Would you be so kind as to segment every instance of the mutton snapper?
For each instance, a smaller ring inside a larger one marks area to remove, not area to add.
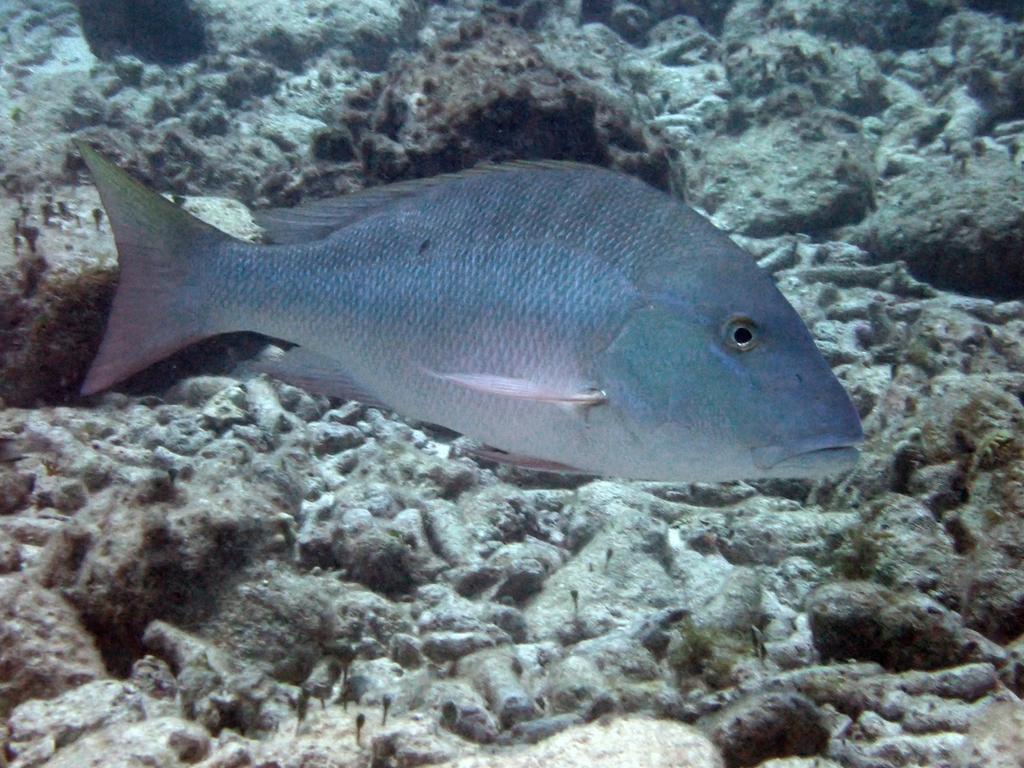
[[[274,246],[243,243],[202,222],[140,184],[83,144],[79,144],[107,211],[119,253],[120,280],[102,345],[82,387],[84,395],[101,391],[192,342],[227,331],[254,331],[298,344],[270,369],[274,375],[316,391],[388,406],[408,417],[443,425],[495,448],[489,455],[523,466],[667,481],[710,481],[767,477],[819,476],[852,468],[863,436],[859,416],[798,315],[752,258],[693,209],[635,179],[607,170],[571,164],[520,164],[379,188],[266,216]]]

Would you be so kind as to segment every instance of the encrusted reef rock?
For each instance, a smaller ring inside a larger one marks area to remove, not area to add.
[[[1024,114],[1024,71],[1020,64],[1020,43],[1004,43],[1014,37],[1013,26],[998,18],[972,13],[961,13],[943,20],[934,48],[901,56],[885,90],[891,105],[880,116],[882,129],[875,162],[881,177],[877,187],[877,210],[855,229],[854,239],[887,259],[904,259],[918,276],[942,287],[990,296],[1018,297],[1024,284],[1024,273],[1019,256],[1024,239],[1024,215],[1018,202],[1024,192],[1019,142]]]
[[[88,360],[95,354],[116,285],[116,271],[108,266],[81,270],[47,269],[44,259],[34,266],[26,258],[15,268],[0,273],[0,313],[6,331],[0,339],[0,360],[5,374],[0,382],[0,395],[8,404],[30,406],[41,401],[54,403],[73,398],[88,367]]]
[[[941,20],[958,7],[952,0],[925,0],[918,2],[903,0],[857,0],[840,4],[832,3],[827,0],[783,0],[772,5],[764,20],[765,25],[803,29],[825,37],[862,45],[877,50],[898,50],[926,48],[935,41]]]
[[[21,574],[0,575],[0,716],[5,716],[20,703],[32,699],[48,698],[107,675],[94,640],[86,631],[73,608],[57,593],[42,588],[31,579]]]
[[[961,617],[924,596],[899,596],[873,584],[833,583],[819,588],[808,597],[808,613],[815,646],[825,659],[857,659],[875,661],[892,670],[943,668],[970,661],[993,661],[1000,664],[1005,661],[1005,651],[975,632],[964,628]]]
[[[58,3],[34,0],[1,6],[0,215],[10,224],[0,254],[0,766],[265,765],[396,768],[418,765],[664,765],[876,768],[881,765],[1017,766],[1024,687],[1024,340],[1021,201],[1024,153],[1024,28],[1019,7],[997,0],[706,2],[603,1],[293,2]],[[83,401],[76,389],[98,341],[117,272],[108,222],[69,140],[90,140],[127,169],[225,230],[249,240],[260,236],[243,205],[285,205],[488,162],[558,159],[612,166],[689,199],[749,250],[798,310],[862,416],[866,435],[860,464],[844,477],[716,484],[625,482],[506,468],[478,458],[466,438],[365,405],[310,394],[237,365],[266,347],[267,339],[238,334],[194,347],[111,391]]]
[[[386,78],[379,96],[369,92],[350,99],[353,109],[343,117],[345,125],[330,140],[320,139],[330,159],[360,158],[365,179],[385,182],[460,170],[482,161],[546,159],[567,160],[619,168],[665,190],[670,186],[667,149],[662,142],[631,115],[628,106],[571,70],[553,63],[527,34],[495,13],[461,26],[412,59],[400,63]]]
[[[199,56],[207,46],[205,20],[202,13],[189,2],[163,3],[150,0],[131,2],[124,0],[78,0],[77,4],[82,22],[83,32],[92,49],[98,56],[106,58],[119,53],[132,53],[146,60],[168,64],[175,64]]]
[[[166,3],[149,0],[130,2],[123,0],[79,0],[78,5],[84,33],[94,53],[103,60],[129,53],[146,62],[169,65],[190,61],[214,50],[244,53],[253,47],[281,68],[300,71],[307,59],[314,58],[330,47],[339,46],[361,66],[373,70],[382,70],[390,53],[399,45],[410,43],[421,16],[415,2],[394,3],[377,0],[358,0],[340,5],[328,3],[307,5],[306,13],[296,13],[288,2],[234,2],[229,6],[205,1]]]
[[[817,755],[824,751],[829,739],[829,731],[824,719],[809,699],[795,693],[767,693],[739,702],[725,712],[714,728],[713,739],[722,749],[726,767],[733,768],[758,765],[766,758]]]

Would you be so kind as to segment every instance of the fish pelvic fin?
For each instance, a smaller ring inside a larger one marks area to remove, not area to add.
[[[329,357],[297,347],[288,351],[279,359],[262,360],[248,365],[253,370],[270,375],[286,383],[303,388],[308,391],[348,400],[356,400],[368,406],[388,409],[387,405],[368,388],[355,381],[349,374],[341,362]]]
[[[91,173],[107,214],[117,247],[120,270],[118,285],[102,342],[81,389],[83,396],[105,389],[193,342],[217,334],[218,329],[211,327],[202,300],[202,264],[211,246],[233,240],[230,236],[196,218],[134,179],[80,140],[76,145]]]

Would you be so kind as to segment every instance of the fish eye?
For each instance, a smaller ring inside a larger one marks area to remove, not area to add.
[[[743,316],[737,316],[729,319],[724,328],[724,334],[726,345],[731,348],[742,352],[749,351],[758,345],[758,325],[750,318]]]

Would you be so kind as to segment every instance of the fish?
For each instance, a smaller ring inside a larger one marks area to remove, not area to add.
[[[227,332],[252,331],[295,345],[264,371],[312,391],[387,408],[413,420],[440,425],[481,443],[487,457],[529,468],[668,482],[817,477],[846,472],[855,465],[863,435],[859,414],[795,310],[750,255],[686,203],[623,173],[581,164],[553,162],[512,163],[379,187],[290,209],[266,211],[260,219],[270,243],[242,242],[188,214],[79,141],[78,148],[98,188],[117,246],[121,274],[103,338],[80,391],[96,394],[195,341]]]
[[[23,451],[22,441],[17,436],[5,435],[0,435],[0,464],[15,462],[26,457],[26,455]]]

